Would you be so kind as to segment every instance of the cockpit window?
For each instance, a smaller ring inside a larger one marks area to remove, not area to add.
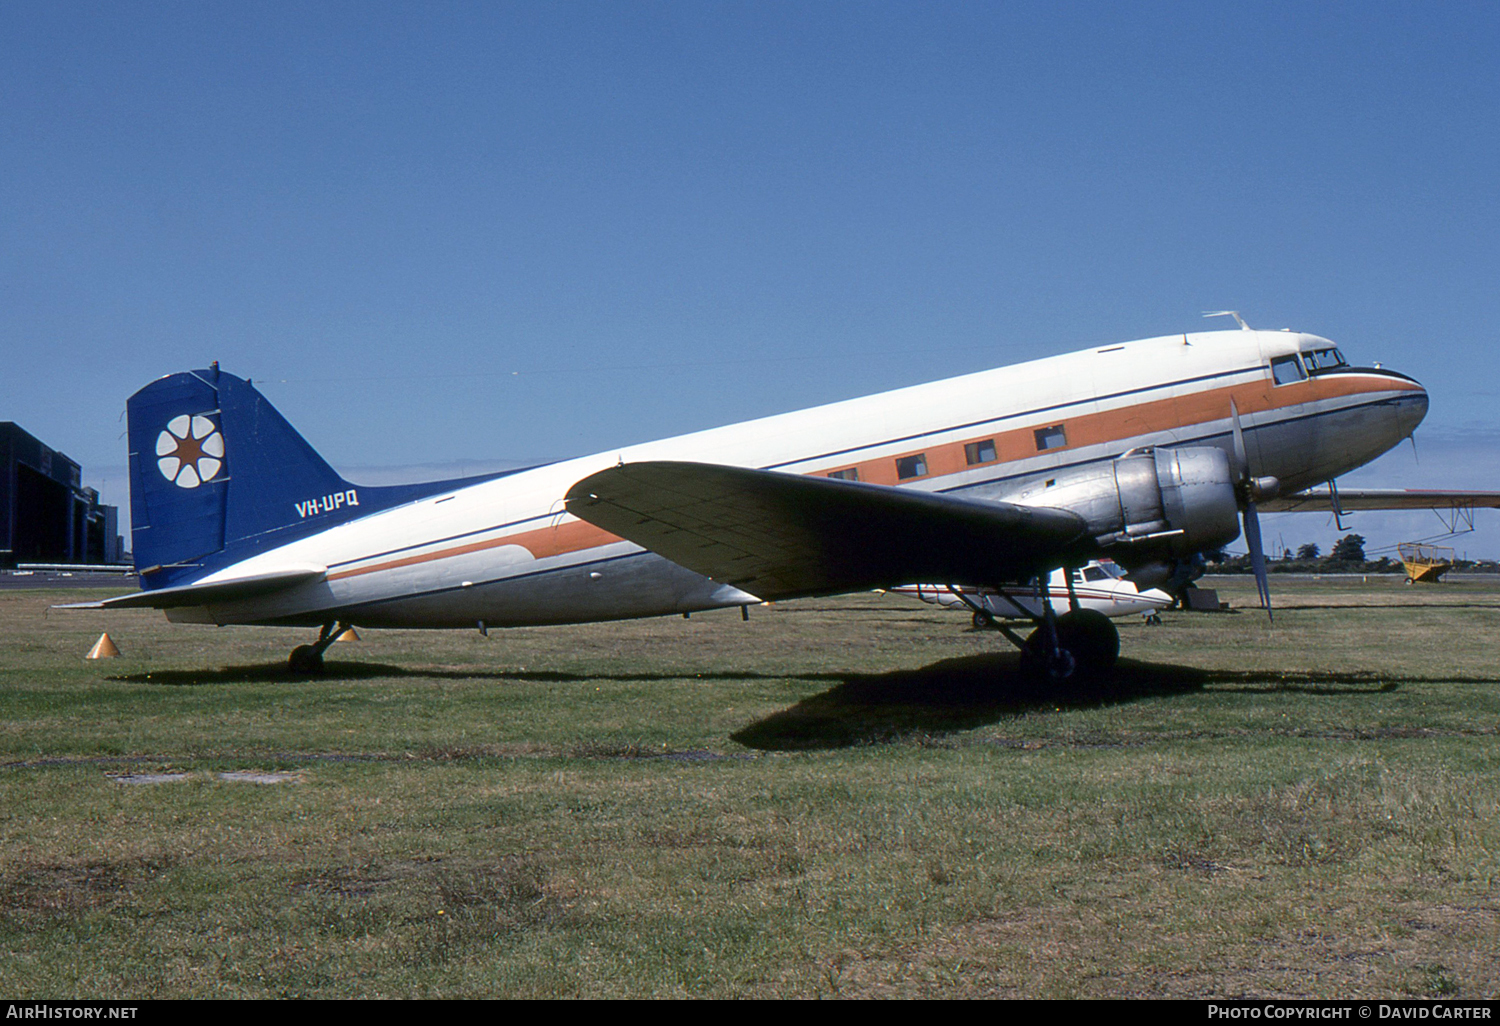
[[[1297,356],[1286,356],[1272,359],[1271,366],[1274,380],[1277,385],[1292,383],[1304,380],[1306,375]]]
[[[1306,352],[1303,355],[1308,371],[1315,374],[1321,371],[1333,368],[1348,366],[1347,362],[1337,349],[1331,348]]]
[[[1110,579],[1110,575],[1104,571],[1103,567],[1095,566],[1084,567],[1083,574],[1084,580],[1088,582],[1096,582]]]

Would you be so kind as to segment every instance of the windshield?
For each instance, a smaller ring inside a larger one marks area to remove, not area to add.
[[[1270,364],[1274,380],[1277,385],[1283,385],[1303,381],[1307,375],[1296,355],[1285,356],[1273,358]]]
[[[1336,348],[1323,349],[1304,352],[1303,357],[1309,372],[1315,373],[1319,371],[1339,367],[1347,366],[1347,362]]]

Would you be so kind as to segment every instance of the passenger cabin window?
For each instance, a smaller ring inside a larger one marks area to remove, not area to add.
[[[1067,442],[1064,426],[1060,424],[1034,430],[1037,451],[1044,451],[1065,446]]]
[[[903,457],[896,460],[897,475],[899,480],[905,480],[918,477],[927,476],[928,470],[924,453],[911,456]]]
[[[996,459],[996,450],[994,440],[990,439],[983,441],[965,444],[966,463],[971,466],[991,462]]]
[[[1312,374],[1335,368],[1348,366],[1347,362],[1336,348],[1304,352],[1303,357],[1308,371]]]
[[[857,468],[848,468],[830,472],[826,476],[830,478],[853,481],[859,480],[858,472]]]
[[[1276,357],[1270,362],[1274,380],[1277,385],[1292,383],[1304,380],[1307,377],[1297,356]]]

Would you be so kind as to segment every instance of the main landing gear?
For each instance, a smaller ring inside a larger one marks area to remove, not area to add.
[[[1023,639],[982,605],[972,600],[956,585],[949,588],[972,609],[974,626],[997,629],[1021,651],[1021,666],[1031,675],[1052,683],[1062,683],[1090,678],[1106,672],[1116,664],[1119,653],[1119,634],[1113,622],[1101,612],[1080,608],[1070,579],[1068,583],[1070,611],[1058,616],[1045,590],[1038,586],[1036,597],[1040,614],[1033,613],[997,588],[995,594],[1014,608],[1019,616],[1031,620],[1037,626]]]
[[[317,642],[311,645],[298,646],[291,653],[288,660],[288,671],[296,675],[320,675],[323,671],[323,654],[327,649],[350,625],[343,622],[326,623],[322,626]]]
[[[1119,634],[1109,618],[1096,610],[1078,609],[1050,618],[1053,622],[1050,630],[1045,622],[1029,635],[1022,648],[1022,666],[1035,675],[1054,682],[1093,677],[1114,667],[1119,655]]]

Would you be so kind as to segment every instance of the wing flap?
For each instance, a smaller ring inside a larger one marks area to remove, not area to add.
[[[915,579],[979,585],[1026,579],[1057,564],[1068,547],[1084,538],[1084,520],[1071,512],[950,496],[931,492],[761,470],[684,462],[654,461],[618,465],[577,482],[565,498],[568,512],[705,576],[769,599],[895,586]]]
[[[260,596],[325,577],[326,568],[308,565],[235,578],[144,591],[94,602],[66,604],[53,607],[61,609],[100,609],[145,608],[166,609],[220,604]]]

